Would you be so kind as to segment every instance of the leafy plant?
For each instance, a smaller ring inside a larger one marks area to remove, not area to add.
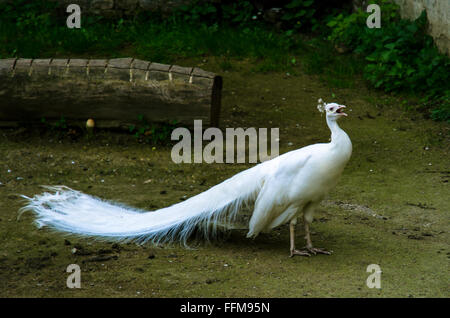
[[[317,20],[313,17],[316,10],[313,6],[315,0],[292,0],[291,2],[284,6],[284,13],[282,17],[283,21],[287,22],[291,29],[287,31],[289,35],[295,30],[299,29],[306,25],[314,25],[313,30],[317,25]]]
[[[426,33],[427,21],[426,11],[422,12],[421,16],[414,21],[400,19],[397,6],[388,0],[384,0],[381,5],[383,15],[381,28],[367,28],[365,22],[369,14],[361,11],[348,15],[340,14],[326,24],[332,29],[329,39],[338,46],[343,46],[363,56],[367,62],[363,72],[366,79],[373,86],[389,92],[394,91],[406,91],[416,94],[422,94],[424,104],[433,105],[432,116],[435,119],[445,120],[450,118],[444,104],[447,89],[450,78],[450,62],[449,58],[439,53],[431,37]]]
[[[228,21],[232,24],[241,25],[241,26],[246,24],[253,20],[257,19],[258,14],[255,14],[255,9],[253,5],[248,1],[239,1],[229,4],[225,4],[221,6],[222,12],[222,18],[224,21]]]
[[[366,20],[370,14],[359,8],[356,12],[352,13],[346,12],[340,13],[329,19],[326,25],[330,28],[331,32],[327,39],[338,45],[342,45],[352,49],[359,47],[365,39],[371,39],[374,33],[378,33],[379,29],[369,29],[366,24]],[[384,0],[378,1],[372,0],[367,4],[378,4],[381,8],[381,30],[394,24],[400,20],[399,12],[399,6],[390,0]]]
[[[66,130],[68,126],[67,125],[66,118],[65,120],[64,116],[61,116],[59,120],[51,122],[48,122],[45,117],[42,117],[41,119],[41,123],[45,126],[53,130],[60,130],[58,131]]]
[[[225,2],[223,3],[197,0],[182,6],[174,12],[173,18],[187,22],[192,24],[213,25],[220,23],[224,24],[244,26],[245,25],[256,17],[255,12],[255,7],[248,1],[233,1],[230,3]]]
[[[170,137],[172,132],[177,126],[178,122],[175,120],[169,123],[162,123],[158,124],[149,122],[145,119],[143,115],[138,115],[138,125],[129,125],[129,130],[139,141],[147,143],[154,145],[159,144],[165,144],[170,142]]]
[[[450,124],[450,90],[447,90],[445,94],[438,103],[440,106],[434,108],[431,112],[431,117],[433,120],[440,121],[446,121]]]
[[[217,19],[217,9],[213,3],[202,1],[194,1],[189,4],[183,5],[176,11],[175,10],[176,17],[188,22],[196,23],[202,20],[204,24],[207,21],[212,21]]]
[[[41,118],[41,124],[44,129],[44,130],[49,131],[54,135],[59,138],[63,137],[64,136],[69,136],[73,138],[75,138],[77,134],[77,133],[76,129],[69,128],[69,127],[64,116],[61,116],[60,119],[56,120],[48,120],[44,117]]]

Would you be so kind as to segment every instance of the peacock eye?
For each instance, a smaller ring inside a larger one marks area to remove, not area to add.
[[[334,107],[332,107],[331,106],[330,111],[333,111],[334,109]]]

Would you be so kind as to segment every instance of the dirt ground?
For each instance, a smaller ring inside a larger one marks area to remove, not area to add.
[[[82,136],[75,140],[51,131],[41,133],[34,129],[0,129],[0,293],[1,297],[449,297],[449,226],[450,204],[449,125],[424,119],[422,114],[404,110],[403,99],[366,89],[363,83],[357,83],[353,89],[332,89],[315,77],[300,73],[294,76],[285,73],[251,74],[245,61],[228,72],[220,72],[224,76],[223,105],[221,127],[280,127],[280,154],[315,142],[327,142],[330,134],[323,117],[316,109],[318,98],[347,105],[349,117],[342,119],[340,124],[353,141],[353,155],[337,187],[320,207],[312,227],[314,245],[335,251],[332,256],[289,257],[289,231],[286,225],[253,240],[245,238],[246,230],[233,230],[216,243],[198,244],[190,250],[179,246],[158,246],[108,243],[65,235],[36,227],[32,213],[26,213],[18,220],[18,210],[24,204],[17,194],[33,195],[43,191],[40,185],[64,185],[103,198],[150,210],[164,207],[201,192],[252,165],[246,164],[174,164],[170,157],[171,147],[155,147],[139,143],[131,136],[124,133],[99,131],[92,140]],[[381,289],[371,289],[366,286],[367,268],[371,263],[381,266]],[[78,264],[81,269],[81,289],[66,288],[68,264]],[[199,67],[219,72],[216,61],[212,60]],[[297,242],[303,242],[303,230],[298,225]]]

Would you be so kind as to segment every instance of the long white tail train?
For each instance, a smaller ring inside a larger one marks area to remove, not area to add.
[[[21,196],[27,200],[27,205],[20,209],[20,213],[31,210],[37,214],[36,222],[39,227],[46,226],[57,230],[85,236],[93,236],[110,240],[145,242],[149,241],[155,243],[180,241],[185,243],[195,229],[201,230],[208,239],[216,234],[217,224],[226,224],[232,221],[241,208],[251,205],[255,201],[263,182],[258,170],[261,164],[241,172],[204,192],[177,204],[154,211],[143,211],[120,204],[103,200],[63,186],[45,187],[50,191],[33,197]]]

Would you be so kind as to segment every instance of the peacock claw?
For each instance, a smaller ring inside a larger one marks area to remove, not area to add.
[[[296,250],[298,249],[291,250],[290,258],[296,255],[302,256],[306,256],[310,257],[310,256],[319,254],[330,255],[334,252],[332,251],[328,251],[324,249],[320,248],[316,248],[312,247],[308,248],[309,247],[306,247],[302,250]]]
[[[296,255],[303,256],[305,256],[310,257],[311,255],[309,251],[305,250],[301,250],[293,249],[295,250],[291,250],[290,258],[291,257],[292,257]]]
[[[310,247],[308,249],[308,247],[305,249],[314,255],[321,254],[330,255],[334,252],[332,250],[328,251],[324,249],[320,248]]]

